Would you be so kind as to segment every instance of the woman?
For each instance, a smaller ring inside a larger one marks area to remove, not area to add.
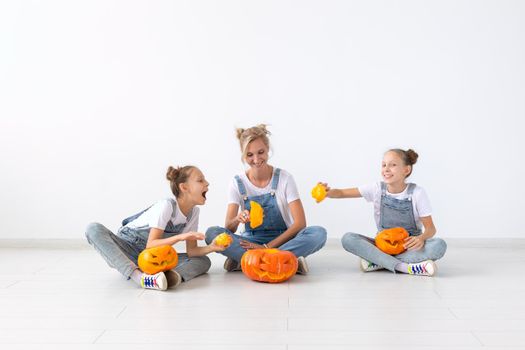
[[[246,250],[260,248],[277,248],[290,251],[298,257],[299,264],[298,273],[305,274],[309,271],[305,257],[321,249],[325,245],[327,233],[323,227],[315,226],[306,227],[305,213],[293,177],[286,171],[272,166],[268,163],[270,143],[268,138],[269,132],[264,124],[246,129],[237,129],[237,136],[239,140],[242,153],[242,160],[250,167],[246,172],[235,176],[230,186],[229,199],[225,223],[225,228],[219,227],[210,227],[206,233],[206,242],[212,242],[217,235],[225,231],[233,235],[233,243],[220,254],[227,256],[224,266],[225,270],[231,271],[240,270],[240,259]],[[264,211],[263,223],[259,226],[254,228],[250,226],[250,215],[251,201],[259,203]],[[237,229],[239,224],[243,224],[245,231],[240,235],[233,234]]]

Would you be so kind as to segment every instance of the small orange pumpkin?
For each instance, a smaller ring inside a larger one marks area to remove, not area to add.
[[[406,250],[403,245],[405,240],[409,235],[407,231],[401,227],[393,227],[395,228],[386,229],[378,233],[375,239],[375,243],[378,248],[382,251],[388,254],[392,255],[396,255],[401,253]]]
[[[154,247],[143,250],[139,255],[138,260],[138,265],[140,269],[144,272],[148,274],[155,274],[162,271],[166,271],[171,269],[175,267],[178,262],[178,257],[177,253],[173,247],[169,245],[164,245],[162,246]]]
[[[219,246],[224,247],[226,248],[230,246],[230,245],[233,241],[233,239],[230,235],[225,232],[224,232],[215,237],[215,244]]]
[[[261,205],[258,203],[254,201],[250,201],[250,226],[251,228],[255,228],[263,224],[264,211]]]
[[[318,184],[312,189],[311,194],[312,196],[316,201],[318,203],[325,199],[327,193],[326,188],[326,187],[321,184]]]
[[[298,265],[298,261],[293,252],[270,248],[271,249],[254,249],[246,251],[241,258],[241,268],[245,276],[255,281],[274,283],[283,282],[294,276],[297,271]]]

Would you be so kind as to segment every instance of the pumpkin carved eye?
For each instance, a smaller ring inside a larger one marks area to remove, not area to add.
[[[241,267],[244,274],[249,278],[255,281],[274,283],[283,282],[294,276],[297,270],[298,264],[296,256],[292,252],[276,249],[253,249],[245,252],[241,259]]]
[[[155,274],[162,271],[166,271],[172,269],[177,265],[178,261],[178,257],[177,253],[173,247],[169,245],[162,246],[145,249],[139,254],[138,261],[138,265],[140,269],[144,272],[148,274]]]
[[[409,235],[405,229],[401,227],[397,227],[393,228],[387,229],[378,233],[375,239],[375,243],[378,249],[388,254],[392,255],[396,255],[401,253],[406,250],[403,245],[405,240]]]
[[[264,211],[261,205],[258,203],[254,201],[250,201],[250,226],[251,228],[255,228],[263,224]]]
[[[233,238],[228,234],[226,232],[219,234],[215,239],[215,244],[219,245],[217,246],[225,247],[225,248],[229,247],[232,242],[233,242]]]
[[[312,189],[311,194],[312,196],[316,201],[318,203],[325,199],[327,193],[326,190],[325,186],[321,185],[323,184],[318,184]]]

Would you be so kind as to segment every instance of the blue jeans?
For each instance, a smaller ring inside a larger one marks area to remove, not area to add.
[[[88,241],[101,255],[110,267],[114,268],[124,276],[129,279],[134,270],[138,268],[137,264],[138,256],[145,247],[143,242],[139,237],[134,241],[129,238],[125,239],[124,236],[117,236],[104,226],[98,223],[92,223],[88,225],[85,235]],[[207,256],[193,257],[189,257],[184,253],[178,253],[178,265],[173,269],[179,273],[184,281],[188,281],[208,271],[211,265],[211,261]]]
[[[301,256],[305,257],[314,253],[322,248],[326,242],[327,234],[326,230],[322,227],[318,226],[309,226],[298,232],[296,236],[279,247],[280,250],[285,250],[290,251],[298,257]],[[206,232],[205,240],[209,244],[221,233],[225,232],[231,235],[233,239],[232,243],[227,249],[220,253],[239,262],[246,250],[240,246],[240,239],[264,245],[276,237],[260,237],[256,235],[237,235],[222,227],[215,226],[209,228]]]
[[[439,238],[431,238],[425,241],[424,247],[418,250],[405,251],[405,252],[394,256],[384,253],[376,247],[374,239],[355,233],[346,233],[342,238],[342,244],[345,250],[366,260],[391,271],[395,273],[395,266],[400,263],[416,263],[428,260],[437,260],[444,256],[447,248],[446,242]]]

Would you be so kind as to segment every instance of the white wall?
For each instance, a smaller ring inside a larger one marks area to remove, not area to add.
[[[233,128],[264,122],[272,124],[274,156],[270,162],[295,174],[310,224],[325,225],[331,237],[339,237],[347,231],[374,233],[372,206],[363,200],[332,200],[316,205],[308,193],[318,179],[345,188],[378,180],[382,152],[391,147],[412,147],[421,154],[412,180],[428,189],[439,233],[445,237],[525,237],[521,217],[524,208],[523,123],[525,112],[525,2],[519,1],[203,1],[48,1],[0,2],[0,238],[81,238],[86,223],[97,220],[116,230],[120,220],[170,193],[164,176],[167,166],[191,163],[200,166],[212,184],[208,202],[201,210],[201,229],[224,222],[227,187],[232,176],[243,169]]]

